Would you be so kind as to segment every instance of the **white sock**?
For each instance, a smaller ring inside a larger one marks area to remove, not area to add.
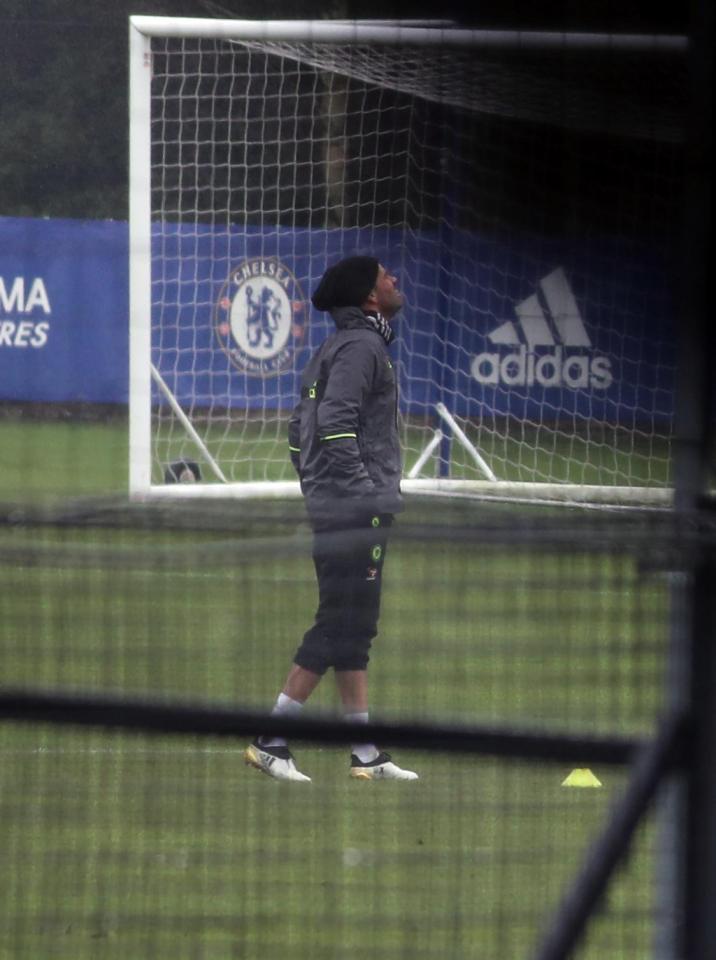
[[[302,702],[296,701],[281,692],[278,696],[274,706],[271,712],[271,716],[295,716],[299,714],[303,706]],[[259,736],[259,745],[267,747],[285,746],[287,742],[285,738],[279,737],[271,737]]]
[[[351,753],[355,755],[363,763],[367,763],[371,762],[377,758],[379,754],[377,747],[371,743],[351,744]],[[355,713],[345,714],[345,721],[360,724],[367,724],[369,719],[368,712]]]

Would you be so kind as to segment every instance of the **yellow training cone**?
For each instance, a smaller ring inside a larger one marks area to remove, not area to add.
[[[575,768],[562,783],[562,786],[584,788],[588,788],[601,787],[602,785],[600,781],[589,769],[583,768]]]

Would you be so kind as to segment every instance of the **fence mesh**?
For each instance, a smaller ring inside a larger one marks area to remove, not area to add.
[[[242,762],[249,735],[221,736],[31,723],[16,717],[0,725],[0,827],[5,895],[0,900],[0,956],[22,960],[40,957],[262,958],[458,957],[486,960],[528,957],[626,785],[628,771],[622,764],[540,759],[468,739],[457,752],[449,738],[420,747],[419,738],[381,744],[421,777],[417,782],[365,783],[348,779],[349,747],[317,738],[291,744],[311,784],[278,784]],[[386,560],[382,617],[369,668],[372,719],[393,726],[583,738],[613,738],[636,743],[652,737],[667,700],[670,592],[690,546],[689,531],[660,514],[588,516],[530,508],[414,501],[394,529]],[[5,691],[82,695],[207,710],[269,711],[317,602],[308,531],[300,504],[130,508],[106,503],[87,509],[7,511],[0,529],[2,578],[0,651]],[[660,882],[664,880],[657,819],[646,820],[601,912],[591,923],[579,957],[633,960],[650,955],[658,928]],[[332,678],[327,675],[303,715],[332,724],[340,719]]]

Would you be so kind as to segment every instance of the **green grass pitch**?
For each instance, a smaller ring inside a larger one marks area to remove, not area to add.
[[[391,957],[517,960],[528,955],[625,783],[623,771],[597,768],[602,789],[565,789],[563,766],[400,750],[398,759],[422,775],[418,783],[367,784],[348,780],[346,750],[297,743],[299,764],[314,780],[308,785],[281,785],[243,765],[241,741],[72,730],[1,723],[0,728],[0,845],[4,875],[0,900],[0,960],[168,958],[179,960],[306,958],[345,960]],[[647,734],[659,710],[667,623],[665,587],[658,579],[645,579],[631,559],[570,549],[560,553],[458,544],[445,539],[423,542],[396,537],[389,550],[380,637],[375,643],[371,678],[374,715],[594,733]],[[310,556],[281,549],[304,531],[300,503],[294,520],[276,534],[276,552],[253,556],[253,538],[221,533],[4,526],[0,531],[2,684],[269,707],[316,604]],[[0,424],[0,443],[9,463],[0,476],[0,500],[9,503],[125,492],[127,441],[123,425]],[[580,954],[586,960],[640,960],[649,956],[654,930],[654,825],[643,830]],[[330,676],[318,691],[313,710],[336,710]],[[405,525],[422,518],[422,507],[408,506]]]

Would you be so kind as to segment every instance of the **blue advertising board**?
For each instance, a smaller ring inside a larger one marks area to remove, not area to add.
[[[308,355],[332,329],[330,318],[313,310],[308,297],[327,264],[351,252],[371,252],[397,275],[407,306],[395,322],[398,338],[394,350],[400,376],[401,404],[406,412],[425,415],[439,400],[462,416],[511,415],[522,419],[579,418],[635,426],[639,420],[669,420],[673,410],[675,337],[669,268],[651,245],[614,237],[563,239],[485,236],[451,231],[448,237],[386,230],[230,229],[165,224],[153,230],[153,248],[161,267],[153,276],[153,361],[180,403],[240,409],[291,408]],[[0,218],[0,400],[125,404],[128,399],[128,231],[126,223]]]
[[[119,222],[0,218],[0,399],[35,402],[126,403],[128,382],[128,318],[127,225]]]

